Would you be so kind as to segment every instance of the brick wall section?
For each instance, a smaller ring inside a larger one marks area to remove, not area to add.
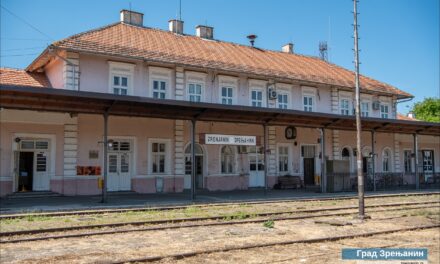
[[[396,136],[398,135],[394,134],[394,156],[393,154],[394,160],[394,172],[401,172],[400,161],[400,143],[396,138]]]
[[[185,170],[184,161],[184,141],[183,137],[184,131],[184,121],[180,120],[175,120],[174,138],[175,144],[174,143],[175,148],[174,149],[175,153],[174,170],[175,175],[177,176],[179,175],[184,176],[184,168]]]
[[[270,150],[269,161],[268,160],[269,165],[268,170],[269,175],[275,175],[277,171],[276,166],[276,127],[270,127],[269,125],[268,130],[268,146]]]
[[[75,118],[69,123],[64,125],[64,162],[63,166],[64,170],[64,176],[76,176],[77,157],[78,141],[78,128],[77,119]]]
[[[66,60],[68,61],[63,61],[64,65],[63,68],[63,73],[64,87],[65,89],[74,90],[78,90],[79,86],[79,78],[80,74],[79,63],[79,54],[70,52],[66,52]]]
[[[184,100],[184,71],[183,67],[176,67],[176,89],[175,94],[176,100]]]

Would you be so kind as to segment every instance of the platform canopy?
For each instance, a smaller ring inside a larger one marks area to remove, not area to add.
[[[125,96],[102,93],[38,87],[0,85],[0,107],[7,109],[29,110],[81,114],[102,114],[107,113],[114,116],[145,117],[178,120],[188,120],[258,124],[265,124],[273,126],[289,126],[346,130],[356,130],[355,116],[345,116],[334,114],[283,109],[234,105],[224,105],[220,104],[149,98],[136,96]],[[430,135],[440,135],[440,123],[433,123],[416,121],[362,117],[362,131],[372,131],[388,133],[396,133]]]

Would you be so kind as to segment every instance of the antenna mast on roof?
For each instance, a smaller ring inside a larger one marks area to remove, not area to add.
[[[320,55],[319,55],[322,60],[327,61],[328,61],[328,45],[326,41],[323,41],[319,42],[319,51]]]
[[[182,4],[181,6],[182,2],[183,1],[179,0],[179,19],[181,22],[182,18],[182,13],[181,15],[182,8]]]

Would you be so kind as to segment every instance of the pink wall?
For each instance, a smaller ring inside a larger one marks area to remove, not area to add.
[[[47,76],[53,88],[64,88],[64,81],[63,77],[64,63],[61,59],[57,58],[53,59],[47,66],[46,64],[45,71]]]

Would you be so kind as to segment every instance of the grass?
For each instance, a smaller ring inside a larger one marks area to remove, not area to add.
[[[264,227],[269,228],[274,228],[275,223],[274,222],[273,220],[267,220],[269,221],[265,221],[263,224]]]

